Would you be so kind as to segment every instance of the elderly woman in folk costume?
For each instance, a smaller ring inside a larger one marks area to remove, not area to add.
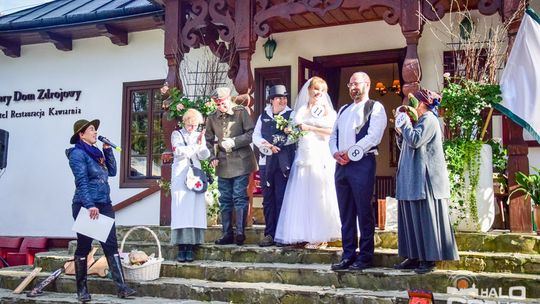
[[[443,149],[443,134],[439,123],[437,109],[441,99],[439,95],[427,89],[421,89],[408,97],[418,101],[416,109],[418,116],[418,121],[413,125],[409,115],[400,107],[397,112],[396,121],[396,129],[398,133],[398,145],[401,151],[397,175],[397,183],[396,196],[398,200],[398,254],[406,259],[393,267],[397,269],[413,269],[418,273],[424,273],[431,272],[435,267],[435,262],[443,260],[455,260],[459,259],[455,240],[448,213],[448,201],[450,194],[449,179]]]
[[[179,130],[175,130],[171,136],[171,143],[173,151],[174,159],[172,166],[171,183],[171,191],[172,195],[171,206],[171,243],[179,245],[179,250],[177,258],[179,262],[189,262],[193,261],[193,246],[204,243],[205,230],[207,225],[205,194],[196,192],[189,189],[186,185],[186,178],[191,165],[201,169],[200,161],[206,159],[210,156],[210,152],[207,147],[204,135],[206,131],[198,132],[197,127],[204,122],[201,113],[194,109],[188,109],[183,117],[183,128]]]

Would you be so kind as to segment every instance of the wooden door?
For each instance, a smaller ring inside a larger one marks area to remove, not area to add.
[[[298,56],[298,92],[302,87],[306,81],[312,77],[317,76],[324,78],[324,71],[322,65],[304,58]]]
[[[282,67],[258,68],[255,69],[255,108],[254,110],[255,118],[259,116],[262,112],[267,102],[267,98],[268,92],[271,86],[280,84],[285,85],[290,95],[291,89],[291,66],[280,66]],[[288,103],[289,107],[291,105],[291,101],[289,97]]]

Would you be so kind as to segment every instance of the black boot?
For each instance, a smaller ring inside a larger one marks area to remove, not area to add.
[[[193,246],[192,244],[188,244],[189,245],[186,245],[186,252],[185,258],[186,256],[186,262],[192,262],[194,260],[193,255]]]
[[[87,258],[83,256],[75,256],[74,261],[76,273],[76,280],[77,292],[78,300],[83,303],[91,301],[91,297],[88,291],[87,284]]]
[[[186,262],[186,245],[180,244],[179,246],[178,244],[179,252],[178,250],[177,261],[180,262]]]
[[[245,240],[245,228],[247,220],[247,215],[248,207],[246,206],[245,208],[239,207],[241,208],[235,208],[236,214],[236,234],[235,238],[236,240],[236,244],[239,246],[243,245]]]
[[[215,244],[221,245],[232,244],[234,243],[234,239],[232,225],[232,209],[231,211],[225,212],[221,212],[222,223],[223,229],[223,237],[215,241]]]
[[[119,254],[115,254],[111,256],[106,256],[106,257],[112,277],[116,284],[118,288],[118,294],[117,294],[119,298],[124,298],[129,297],[135,294],[136,292],[135,290],[130,288],[125,284],[125,280],[121,264],[121,260]]]

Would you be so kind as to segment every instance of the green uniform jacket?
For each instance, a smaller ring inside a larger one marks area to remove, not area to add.
[[[243,106],[237,106],[232,109],[233,113],[232,115],[218,111],[207,118],[206,126],[206,143],[211,153],[210,160],[219,159],[219,164],[216,169],[217,176],[225,178],[232,178],[247,174],[257,170],[257,166],[255,156],[251,146],[254,128],[254,124],[247,111]],[[234,140],[235,144],[231,152],[228,153],[219,145],[224,138],[230,138]]]

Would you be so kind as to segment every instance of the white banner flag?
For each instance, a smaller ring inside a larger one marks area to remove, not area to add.
[[[530,133],[530,134],[536,141],[540,142],[540,17],[531,9],[527,9],[522,21],[500,82],[503,100],[496,108]]]

